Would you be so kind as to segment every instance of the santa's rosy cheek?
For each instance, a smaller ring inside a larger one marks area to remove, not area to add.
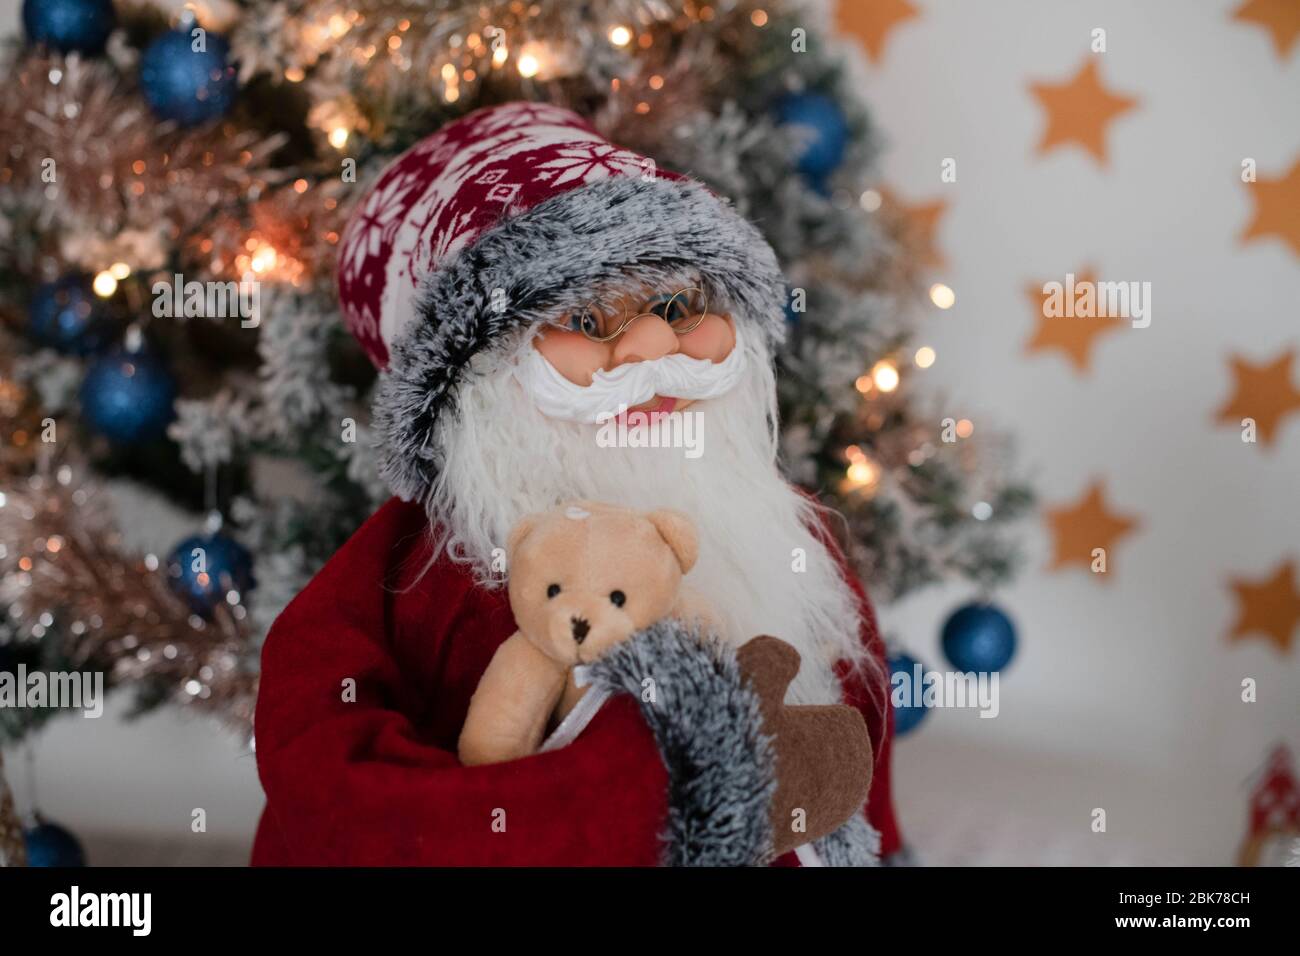
[[[591,385],[594,372],[605,367],[610,360],[611,346],[607,343],[598,343],[590,340],[580,332],[550,327],[540,332],[534,340],[534,346],[559,373],[571,382],[584,387]]]
[[[713,314],[708,314],[694,330],[678,337],[678,345],[680,352],[693,358],[706,359],[716,363],[722,362],[734,349],[736,342],[735,331],[730,317]]]

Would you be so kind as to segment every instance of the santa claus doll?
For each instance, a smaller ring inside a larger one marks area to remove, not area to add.
[[[256,865],[582,865],[866,863],[900,848],[889,791],[890,722],[882,648],[870,604],[847,567],[820,506],[784,481],[779,471],[773,350],[782,337],[785,290],[774,255],[757,230],[705,187],[605,141],[579,116],[554,106],[517,103],[476,111],[415,145],[369,186],[339,244],[339,289],[347,324],[382,371],[374,412],[381,467],[396,496],[361,527],[280,617],[266,640],[256,721],[257,761],[267,800],[252,858]],[[638,634],[643,667],[673,687],[672,706],[646,699],[632,673],[568,744],[505,763],[463,767],[455,749],[471,697],[496,650],[515,630],[501,561],[510,531],[521,517],[577,498],[641,509],[676,508],[698,529],[698,558],[685,580],[709,602],[718,646]],[[776,635],[798,652],[787,704],[849,706],[862,715],[863,740],[809,750],[784,732],[770,704],[755,705],[753,656],[735,652],[757,635]],[[871,772],[870,798],[819,840],[798,837],[801,808]],[[684,414],[695,416],[692,443],[609,441],[611,419],[645,428]]]

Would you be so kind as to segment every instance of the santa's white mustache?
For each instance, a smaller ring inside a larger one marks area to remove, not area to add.
[[[608,371],[602,369],[595,372],[590,386],[581,386],[564,377],[535,347],[526,348],[513,370],[513,375],[543,414],[556,419],[588,424],[597,424],[624,409],[645,403],[656,395],[695,400],[713,398],[726,393],[740,381],[747,366],[738,326],[735,345],[727,357],[720,363],[676,353],[653,360],[626,363]]]

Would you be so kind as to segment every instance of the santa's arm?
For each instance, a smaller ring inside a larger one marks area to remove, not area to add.
[[[276,846],[259,860],[302,865],[634,865],[663,863],[754,863],[764,855],[772,834],[765,827],[773,767],[756,740],[760,717],[736,721],[737,697],[747,694],[733,673],[715,668],[699,647],[654,662],[655,694],[616,694],[570,746],[502,764],[463,768],[453,752],[421,738],[406,715],[413,705],[385,637],[385,608],[393,596],[378,583],[356,582],[355,567],[382,567],[398,540],[383,533],[384,510],[337,554],[279,619],[265,643],[256,727],[258,763]],[[664,699],[680,703],[680,688],[693,684],[699,690],[689,707],[663,706]],[[737,830],[728,821],[757,821]]]

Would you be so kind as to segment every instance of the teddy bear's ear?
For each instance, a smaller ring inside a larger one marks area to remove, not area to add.
[[[542,515],[538,513],[523,515],[509,532],[507,543],[507,556],[513,556],[516,552],[523,539],[535,529]]]
[[[694,524],[684,513],[670,509],[660,509],[648,514],[647,518],[656,528],[676,557],[683,574],[687,573],[695,565],[698,555],[698,538]]]

